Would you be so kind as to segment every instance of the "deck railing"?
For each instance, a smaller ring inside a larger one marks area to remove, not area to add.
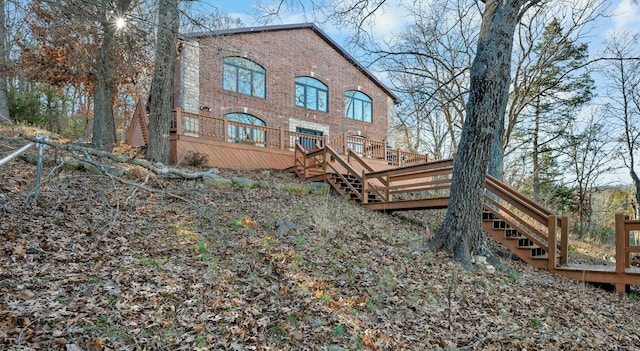
[[[191,113],[177,109],[172,111],[171,127],[170,131],[179,135],[198,137],[214,140],[294,151],[298,142],[304,150],[312,150],[317,146],[330,145],[336,152],[346,155],[348,150],[352,150],[363,158],[385,160],[392,165],[399,166],[423,163],[428,161],[428,156],[414,153],[391,149],[387,147],[386,142],[367,139],[359,136],[355,136],[342,133],[329,142],[326,136],[320,136],[286,130],[282,128],[276,128],[232,121],[226,118],[214,117]]]
[[[296,132],[289,131],[282,128],[275,128],[233,121],[227,119],[207,116],[186,112],[179,110],[174,110],[172,114],[171,132],[181,135],[206,138],[212,140],[251,145],[293,151],[295,147],[296,142],[300,142],[311,149],[316,145],[322,146],[327,142],[325,137]]]
[[[335,138],[329,141],[328,145],[338,152],[346,155],[348,150],[352,150],[361,157],[369,159],[385,160],[389,165],[398,166],[407,166],[425,163],[429,160],[428,155],[413,153],[390,148],[387,146],[386,142],[367,139],[357,135],[349,135],[346,133],[342,133]]]
[[[498,215],[527,238],[546,251],[553,253],[560,252],[560,261],[556,263],[556,254],[549,254],[550,266],[555,267],[557,263],[563,264],[567,262],[568,252],[568,218],[555,215],[535,202],[527,198],[497,179],[487,175],[485,186],[485,210]],[[422,200],[426,203],[430,200],[448,199],[453,167],[453,159],[425,163],[421,165],[371,173],[364,176],[364,180],[369,180],[373,178],[383,179],[389,185],[379,191],[387,191],[389,199],[394,199],[394,194],[413,201]]]
[[[361,191],[355,186],[350,192],[356,192],[356,196],[364,205],[369,204],[369,197],[376,193],[376,199],[384,201],[380,209],[393,208],[393,203],[406,203],[406,205],[426,208],[430,206],[441,207],[448,203],[453,165],[453,159],[435,161],[417,165],[381,171],[373,171],[360,166],[363,170],[360,174],[352,165],[348,157],[346,162],[336,155],[332,147],[327,147],[324,157],[317,158],[320,152],[316,151],[306,156],[325,161],[336,158],[352,177],[362,184]],[[568,249],[568,218],[555,215],[495,178],[486,176],[485,210],[500,216],[512,227],[548,253],[549,267],[554,268],[559,264],[567,263]],[[321,165],[314,163],[315,167],[332,167],[331,161]],[[556,253],[560,253],[560,261],[556,262]],[[300,162],[300,166],[312,164]],[[342,173],[335,169],[333,173]]]
[[[620,214],[615,214],[615,221],[616,243],[616,273],[624,273],[626,269],[631,267],[631,253],[640,253],[640,247],[636,237],[640,234],[640,220],[631,220],[628,215]],[[632,232],[636,232],[634,243],[633,246],[630,241]]]

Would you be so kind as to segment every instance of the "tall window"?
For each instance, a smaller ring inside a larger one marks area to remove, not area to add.
[[[310,77],[297,77],[295,80],[295,105],[297,106],[304,107],[308,109],[326,112],[328,111],[328,87],[320,81]]]
[[[246,125],[241,125],[233,123],[229,123],[228,128],[228,134],[229,142],[244,143],[251,143],[251,144],[264,142],[266,138],[266,132],[263,130],[252,128]],[[224,115],[229,121],[242,123],[250,125],[261,126],[265,126],[265,122],[258,118],[252,115],[241,113],[232,113]]]
[[[266,70],[256,63],[247,59],[240,57],[226,57],[223,61],[224,70],[223,87],[224,89],[248,95],[265,98]]]
[[[345,117],[363,121],[368,122],[372,122],[372,101],[370,97],[363,93],[359,91],[352,90],[345,92]]]

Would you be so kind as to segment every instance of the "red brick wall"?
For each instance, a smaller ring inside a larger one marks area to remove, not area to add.
[[[376,140],[386,140],[389,115],[394,101],[377,85],[361,72],[310,28],[299,29],[244,33],[200,39],[200,105],[210,106],[211,110],[200,113],[218,116],[234,112],[247,113],[262,119],[269,127],[283,127],[291,131],[290,118],[307,121],[328,126],[331,139],[343,132],[355,133],[359,131],[368,138]],[[227,56],[243,56],[266,68],[266,98],[259,98],[222,90],[222,78],[223,72],[222,59]],[[295,76],[312,76],[328,86],[329,94],[328,112],[313,111],[294,105],[294,80]],[[344,117],[344,93],[348,90],[359,90],[372,98],[373,108],[373,123],[358,121]]]

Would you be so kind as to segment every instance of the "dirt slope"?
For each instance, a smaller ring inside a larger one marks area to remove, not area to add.
[[[513,272],[492,274],[465,271],[445,256],[422,249],[427,239],[424,224],[429,220],[434,231],[443,212],[424,212],[395,216],[369,212],[348,203],[334,195],[302,195],[273,187],[218,190],[204,188],[199,181],[165,181],[151,177],[146,186],[168,193],[152,193],[81,171],[65,171],[44,181],[41,197],[36,204],[29,196],[36,167],[18,159],[0,170],[0,350],[431,350],[640,350],[640,305],[634,296],[620,295],[528,267],[502,256]],[[221,171],[221,175],[266,180],[272,185],[298,181],[285,173]],[[144,174],[129,181],[143,183]],[[169,192],[189,201],[168,196]]]

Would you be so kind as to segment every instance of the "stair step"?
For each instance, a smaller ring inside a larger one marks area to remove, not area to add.
[[[483,220],[488,220],[486,221],[498,219],[493,213],[489,212],[483,212],[482,217]]]
[[[544,253],[546,254],[531,256],[532,259],[539,260],[547,260],[549,258],[548,254]],[[557,253],[556,256],[556,258],[560,258],[561,256],[561,255]]]

